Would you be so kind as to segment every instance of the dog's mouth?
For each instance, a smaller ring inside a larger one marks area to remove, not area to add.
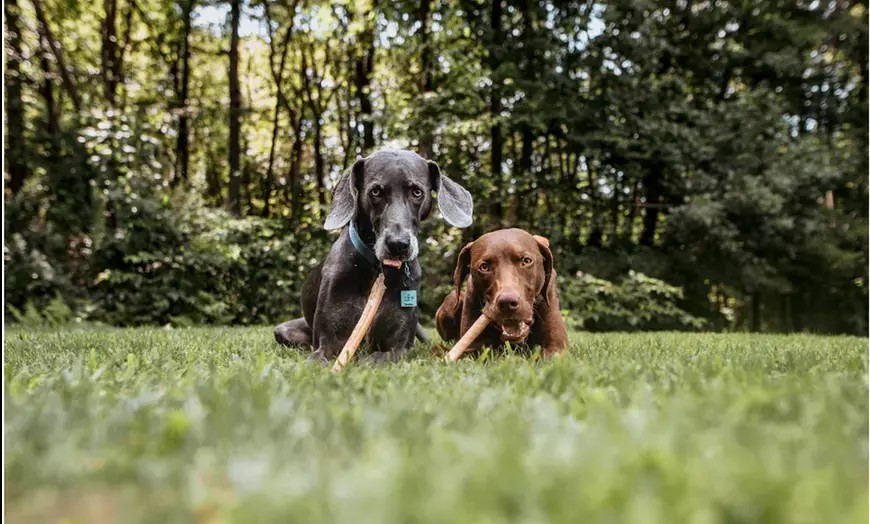
[[[506,321],[497,322],[497,326],[501,329],[501,340],[509,342],[518,342],[526,339],[529,334],[532,323],[519,320],[508,320]]]
[[[534,322],[534,317],[530,312],[527,317],[524,312],[526,308],[521,308],[521,311],[517,311],[510,315],[506,315],[498,311],[492,303],[486,302],[483,308],[483,314],[491,320],[491,326],[496,329],[500,330],[500,337],[503,342],[519,342],[525,340],[531,331],[531,327]]]
[[[416,238],[411,237],[406,246],[400,247],[392,247],[387,245],[387,241],[380,238],[376,241],[374,248],[375,256],[384,267],[390,267],[400,269],[403,263],[407,263],[417,258],[418,252],[418,247]]]

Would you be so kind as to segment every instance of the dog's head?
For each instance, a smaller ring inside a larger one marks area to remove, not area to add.
[[[489,233],[466,245],[459,254],[454,275],[454,283],[458,293],[469,272],[471,277],[472,292],[483,300],[483,311],[502,331],[502,340],[514,342],[525,340],[534,322],[534,309],[537,301],[548,301],[548,287],[552,285],[553,257],[546,238],[530,234],[520,229],[506,229]]]
[[[461,186],[442,174],[437,164],[409,151],[384,150],[358,160],[339,180],[334,190],[331,210],[324,224],[325,229],[335,229],[343,227],[353,220],[374,235],[374,250],[378,260],[392,264],[415,259],[419,253],[417,235],[420,222],[429,216],[433,203],[433,192],[437,197],[437,203],[442,217],[453,226],[466,227],[471,224],[473,204],[470,194]]]

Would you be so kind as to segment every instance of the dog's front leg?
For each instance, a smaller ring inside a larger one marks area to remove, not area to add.
[[[364,301],[356,300],[348,300],[340,294],[341,288],[324,285],[315,315],[313,331],[315,335],[313,342],[315,350],[308,359],[326,365],[337,357],[352,333],[361,315],[365,305]]]
[[[382,304],[382,309],[377,316],[369,337],[372,352],[366,356],[366,360],[374,364],[390,363],[399,361],[407,355],[414,343],[419,316],[417,309],[402,308],[396,303],[391,302]]]
[[[568,337],[566,327],[560,311],[560,306],[558,296],[554,288],[549,295],[549,304],[540,307],[536,314],[538,317],[537,327],[533,327],[533,336],[530,336],[530,345],[539,345],[542,347],[544,356],[549,357],[563,353],[568,348]]]
[[[389,363],[393,363],[401,361],[410,351],[412,344],[406,344],[404,345],[384,350],[379,350],[373,351],[363,357],[365,361],[375,365],[381,365]]]
[[[390,363],[394,363],[400,361],[407,352],[407,349],[397,349],[399,350],[378,351],[374,351],[366,355],[363,359],[367,362],[374,365],[382,365]]]
[[[308,360],[318,362],[323,365],[327,365],[331,362],[336,359],[347,341],[349,339],[356,322],[351,323],[346,322],[330,322],[330,327],[323,327],[320,333],[319,342],[315,351],[309,356]],[[354,317],[346,317],[349,318],[358,318],[362,312]]]
[[[337,358],[351,334],[354,324],[351,324],[350,329],[346,329],[341,323],[337,323],[335,328],[324,329],[321,331],[316,350],[306,359],[311,362],[317,362],[325,366]]]

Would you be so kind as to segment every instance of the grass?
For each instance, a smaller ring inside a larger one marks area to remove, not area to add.
[[[9,522],[345,522],[349,523],[658,522],[739,523],[760,522],[867,522],[868,509],[868,388],[865,339],[841,337],[672,334],[574,334],[569,357],[542,363],[510,357],[445,365],[420,348],[410,361],[384,368],[352,367],[340,376],[302,364],[304,355],[275,346],[269,328],[154,329],[7,330],[5,350],[5,513]]]

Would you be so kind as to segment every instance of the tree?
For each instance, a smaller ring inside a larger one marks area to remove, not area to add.
[[[374,70],[375,46],[375,37],[377,14],[377,2],[373,1],[371,5],[367,5],[362,14],[362,28],[358,34],[357,46],[354,47],[354,84],[359,106],[357,117],[358,122],[362,129],[362,145],[364,154],[370,154],[375,147],[373,106],[371,100],[371,76]]]
[[[195,0],[179,0],[182,22],[182,29],[178,54],[181,60],[176,60],[173,69],[174,90],[176,95],[175,109],[178,113],[178,123],[176,145],[175,173],[172,183],[184,182],[188,181],[188,174],[190,158],[189,141],[189,113],[190,65],[191,51],[190,47],[192,14],[195,4]]]
[[[7,130],[6,158],[10,192],[14,195],[20,190],[28,176],[28,168],[26,162],[24,112],[22,97],[22,72],[21,67],[22,45],[21,30],[19,24],[19,8],[17,0],[11,0],[4,5],[7,38],[6,53],[6,73],[5,77]]]
[[[229,206],[232,215],[241,216],[240,184],[241,173],[240,158],[240,134],[241,94],[239,84],[239,29],[241,14],[241,0],[230,0],[231,11],[230,16],[230,26],[231,30],[229,54],[229,98],[230,102],[229,113]]]
[[[432,94],[434,90],[433,81],[433,46],[431,42],[432,8],[432,0],[421,0],[418,15],[418,20],[420,24],[420,82],[419,89],[424,99]],[[425,158],[433,158],[433,134],[430,126],[423,126],[419,141],[420,149],[419,153]]]
[[[500,48],[503,44],[502,27],[502,0],[494,0],[491,5],[490,20],[490,36],[491,40],[488,51],[491,76],[490,81],[491,85],[489,98],[490,124],[491,177],[495,190],[491,213],[497,223],[504,219],[502,177],[503,149],[503,142],[501,121],[502,103],[502,80],[499,71],[501,64]]]

